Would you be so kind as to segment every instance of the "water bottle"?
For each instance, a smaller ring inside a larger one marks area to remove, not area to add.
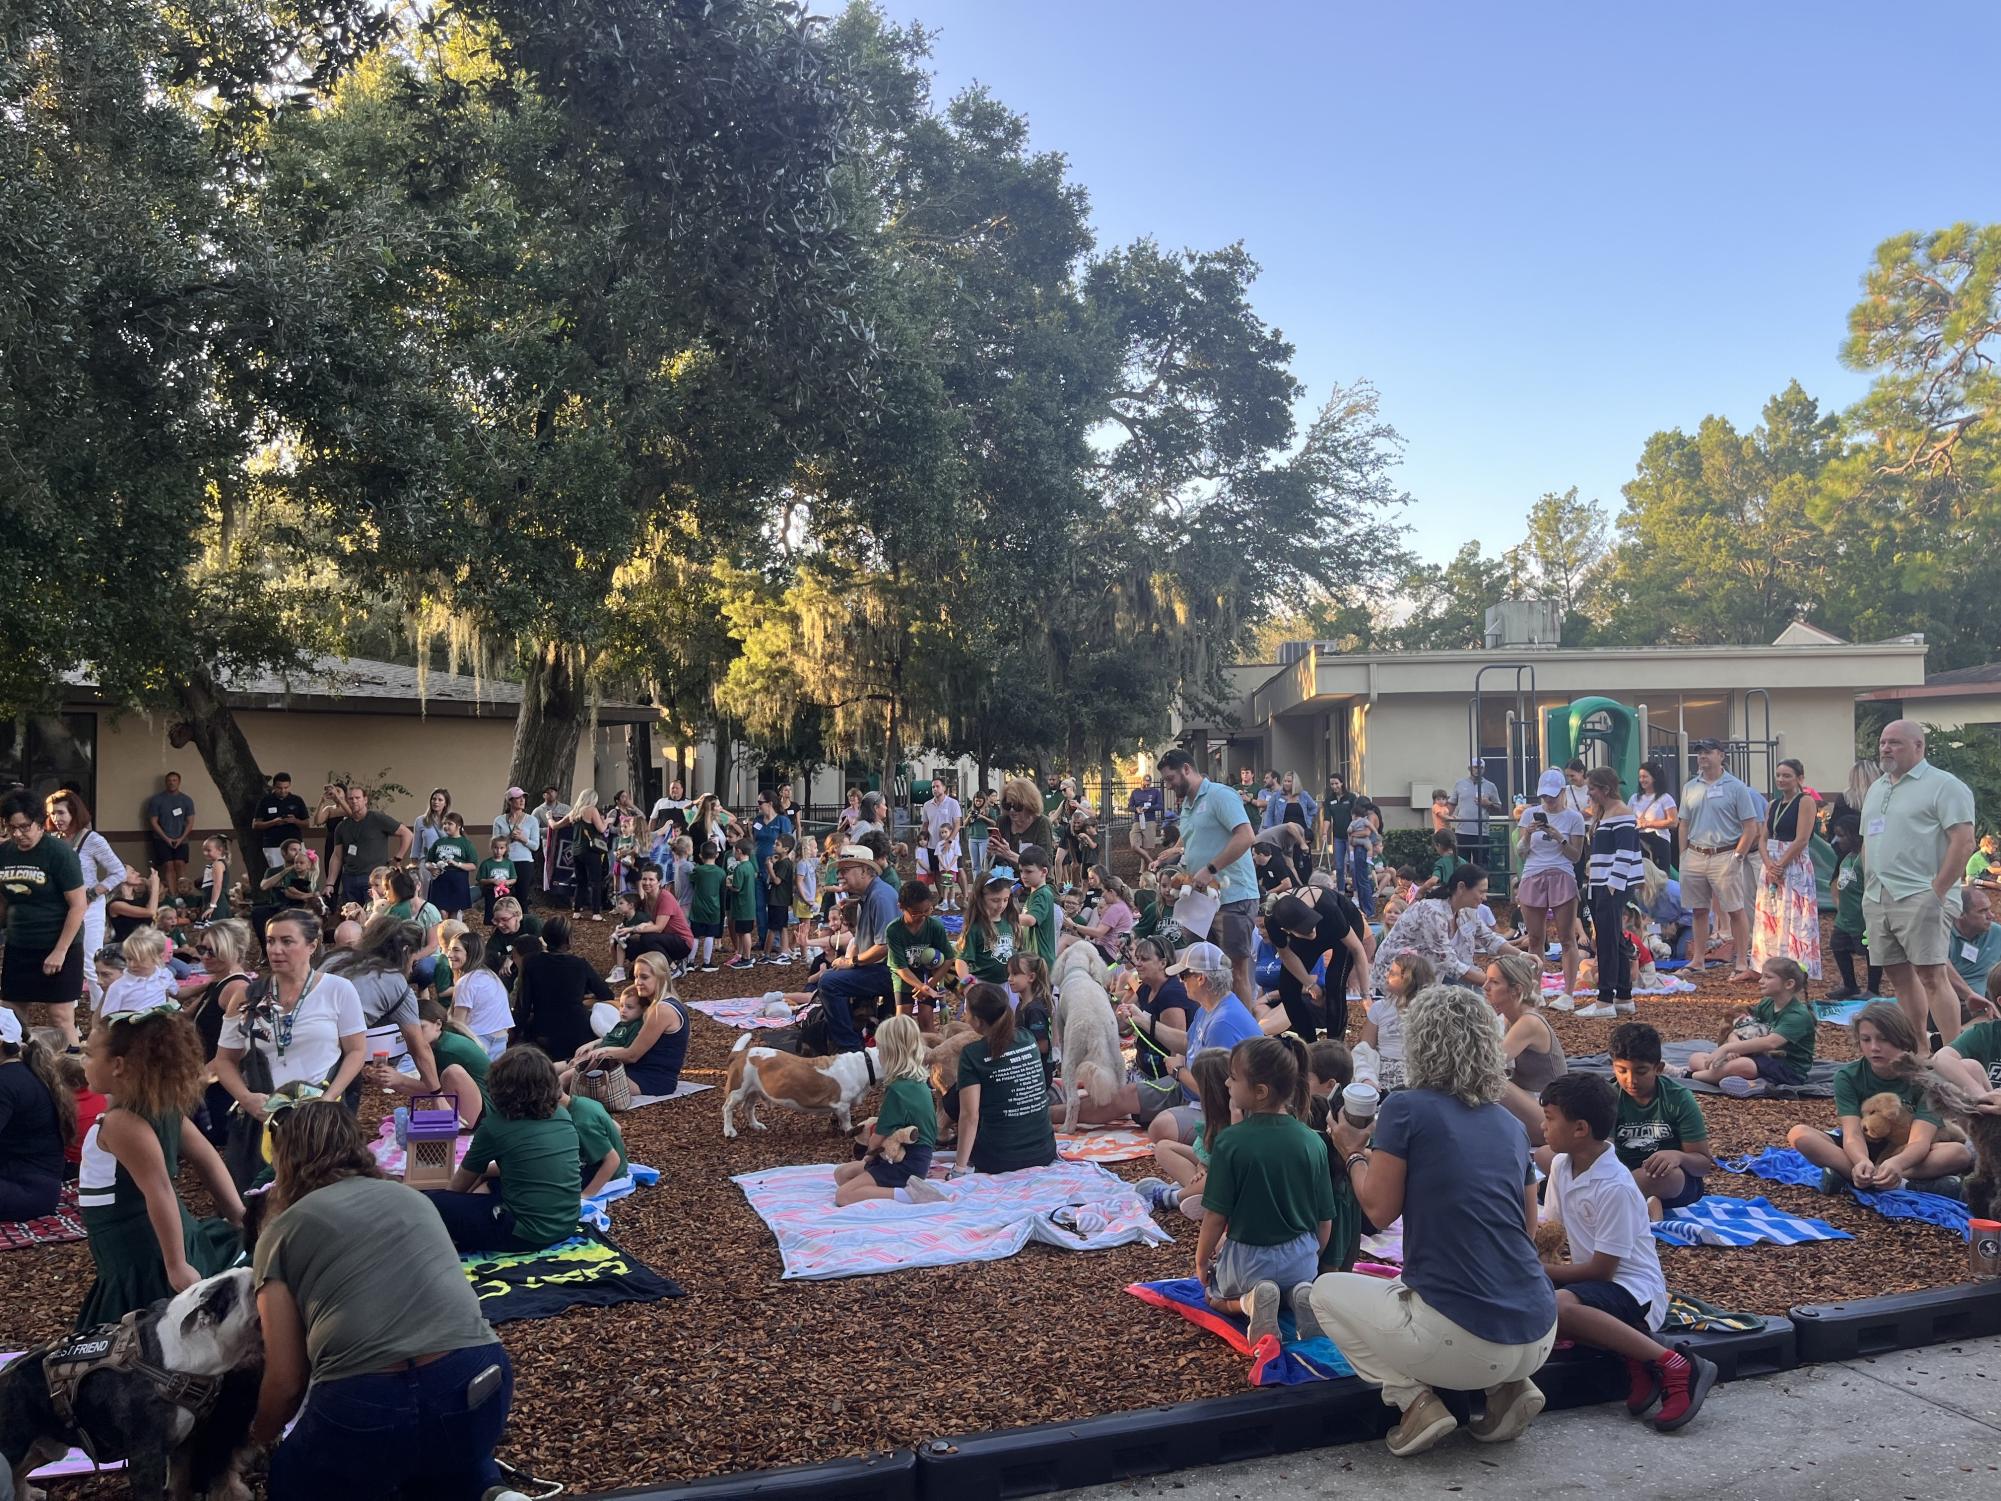
[[[399,1149],[407,1147],[409,1120],[409,1111],[407,1107],[398,1105],[393,1112],[394,1130],[394,1138]]]

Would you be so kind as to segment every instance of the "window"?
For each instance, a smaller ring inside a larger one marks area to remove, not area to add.
[[[40,799],[64,786],[73,787],[96,814],[96,714],[82,712],[28,716],[0,725],[0,784],[24,784]]]

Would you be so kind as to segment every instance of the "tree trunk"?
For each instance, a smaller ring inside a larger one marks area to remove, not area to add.
[[[206,667],[195,667],[178,684],[177,695],[185,716],[184,722],[213,783],[222,793],[231,828],[246,859],[262,838],[250,828],[258,803],[267,789],[267,781],[220,685]]]
[[[511,755],[512,782],[527,791],[530,808],[539,803],[542,787],[554,785],[563,801],[570,801],[578,745],[588,709],[585,685],[572,649],[558,643],[543,643],[529,656]]]
[[[1112,803],[1115,769],[1109,741],[1100,747],[1099,767],[1100,771],[1100,816],[1108,830],[1113,811]],[[1101,849],[1106,855],[1105,863],[1109,865],[1109,846],[1104,842],[1105,836],[1101,835]]]

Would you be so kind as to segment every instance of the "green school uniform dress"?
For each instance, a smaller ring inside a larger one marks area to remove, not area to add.
[[[200,905],[202,911],[207,912],[211,900],[214,905],[213,915],[208,921],[218,921],[229,918],[233,915],[229,894],[230,876],[229,868],[225,863],[221,890],[216,892],[212,867],[204,869],[200,887],[202,898]]]
[[[98,1142],[102,1125],[118,1110],[115,1106],[90,1127],[82,1147],[77,1199],[97,1274],[76,1320],[78,1330],[113,1321],[172,1294],[144,1195],[121,1162]],[[212,1276],[236,1263],[242,1255],[241,1233],[222,1218],[196,1220],[182,1203],[179,1207],[186,1259],[200,1277]],[[170,1180],[178,1173],[182,1117],[175,1115],[146,1120],[158,1139]]]

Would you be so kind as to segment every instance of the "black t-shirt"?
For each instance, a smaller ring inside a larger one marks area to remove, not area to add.
[[[276,849],[289,839],[304,839],[306,832],[306,823],[310,811],[303,799],[294,794],[268,794],[258,803],[256,820],[289,819],[288,823],[276,824],[259,831],[264,847]]]
[[[488,966],[498,971],[511,955],[516,944],[525,936],[540,937],[544,928],[539,917],[524,913],[520,927],[511,933],[503,933],[497,929],[491,930],[486,939]]]
[[[1138,997],[1138,1005],[1156,1025],[1165,1011],[1178,1008],[1182,1011],[1181,1026],[1185,1029],[1196,1013],[1197,1007],[1187,995],[1182,980],[1174,976],[1168,976],[1159,988],[1150,992],[1142,989]],[[1137,1047],[1135,1057],[1144,1078],[1159,1078],[1167,1076],[1162,1054],[1142,1041]]]
[[[23,1061],[0,1065],[0,1160],[10,1181],[60,1181],[64,1172],[63,1146],[55,1104],[48,1090]]]
[[[1365,921],[1356,905],[1347,896],[1323,888],[1315,893],[1313,903],[1318,919],[1317,931],[1309,937],[1288,936],[1287,947],[1309,972],[1323,954],[1329,954],[1326,987],[1329,994],[1344,994],[1348,952],[1343,941],[1350,932],[1360,937]]]
[[[589,962],[574,953],[544,953],[528,955],[520,964],[514,992],[514,1015],[520,1038],[538,1045],[554,1059],[567,1059],[594,1036],[587,995],[601,1002],[613,999],[609,988]]]
[[[793,899],[796,864],[790,857],[778,856],[772,860],[768,894],[773,902],[789,907]]]

